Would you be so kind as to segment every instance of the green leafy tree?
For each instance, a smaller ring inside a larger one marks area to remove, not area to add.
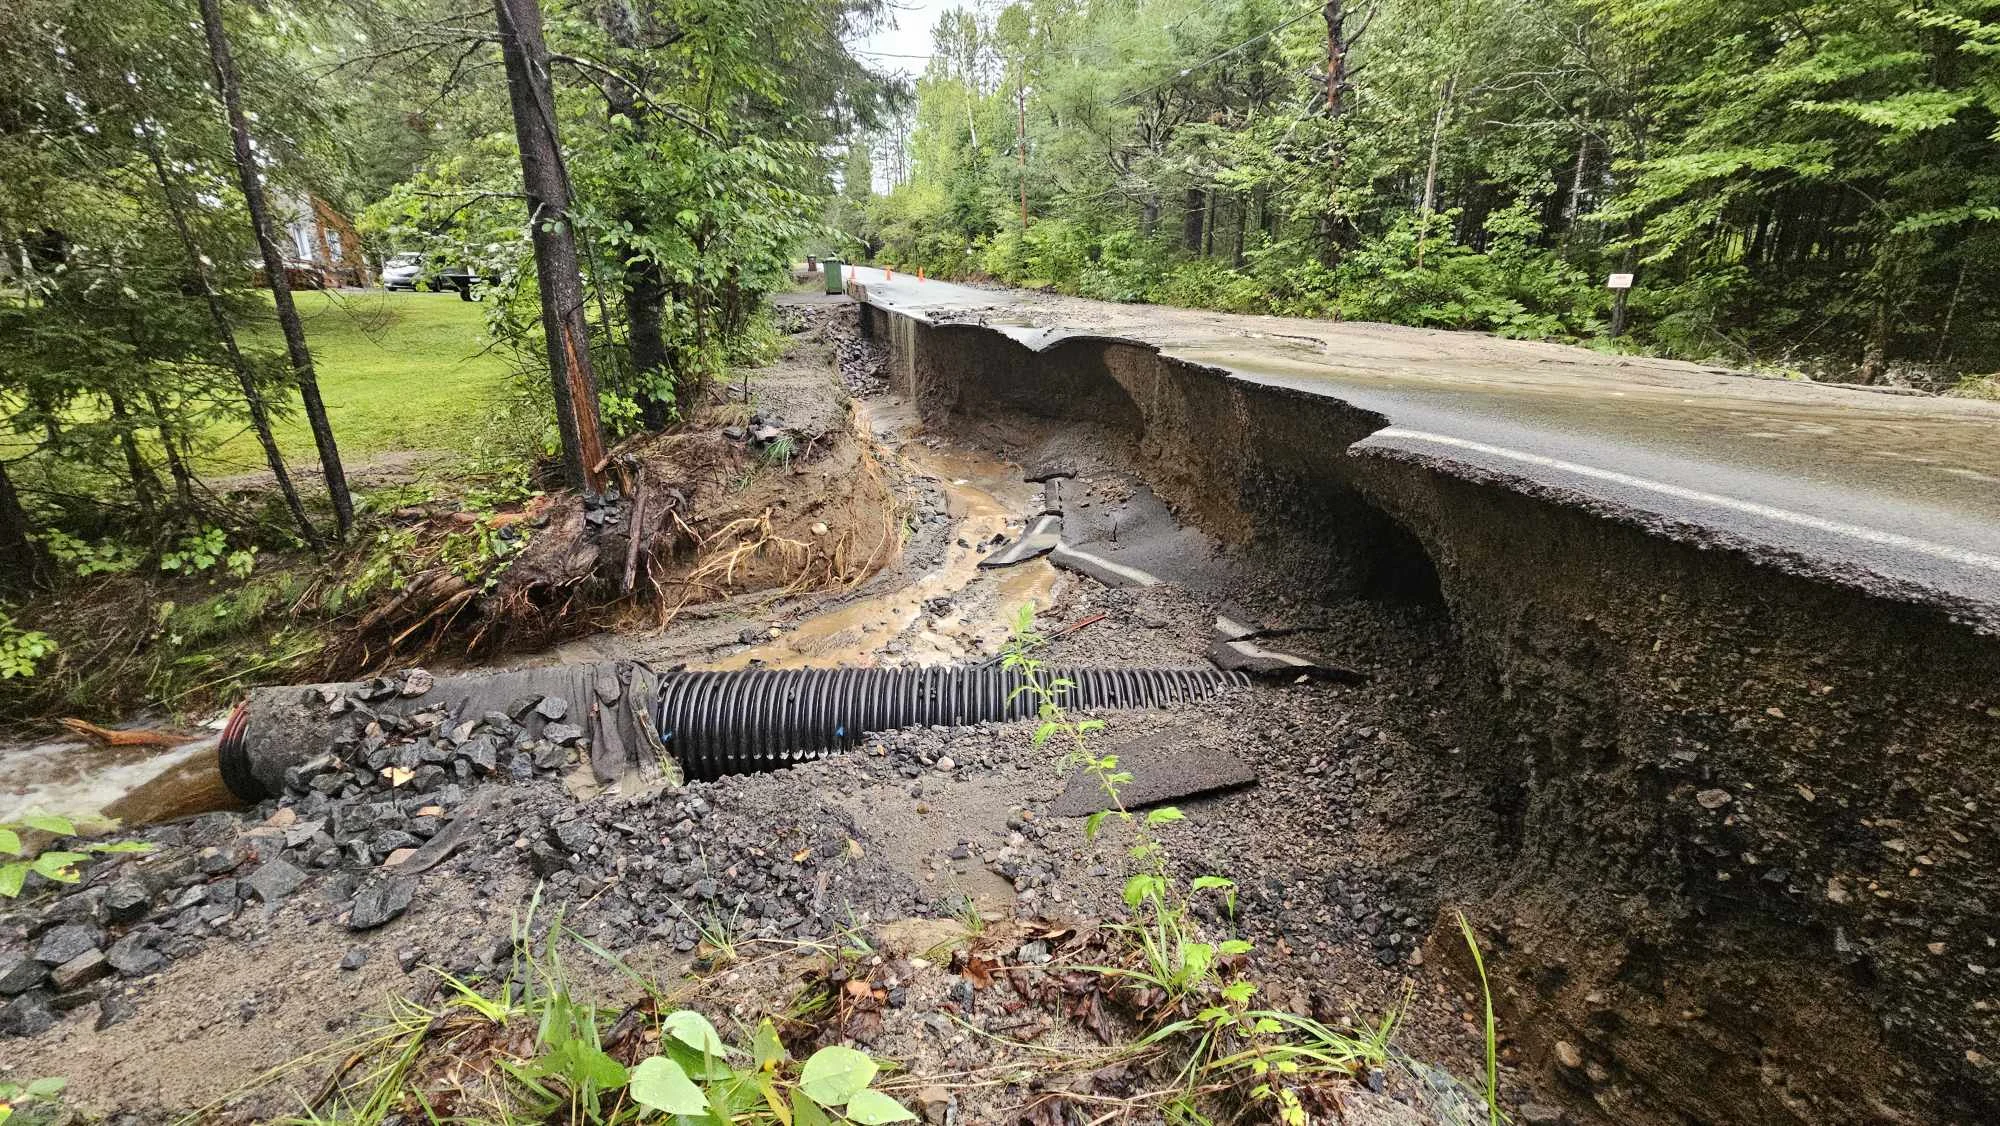
[[[2000,9],[1988,0],[1806,4],[1728,0],[1348,0],[1304,10],[1259,0],[1030,0],[1007,7],[951,10],[937,19],[932,62],[918,83],[909,177],[871,205],[881,260],[951,275],[981,274],[1101,297],[1445,325],[1564,340],[1611,336],[1676,355],[1807,366],[1869,381],[1898,370],[1941,386],[2000,365],[1993,295],[1977,282],[1997,265],[1995,175]],[[1629,308],[1601,287],[1613,269],[1641,276]]]

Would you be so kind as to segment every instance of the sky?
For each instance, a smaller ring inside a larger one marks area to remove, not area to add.
[[[870,68],[884,74],[900,75],[912,81],[921,75],[927,66],[932,44],[932,31],[939,17],[950,8],[970,6],[976,0],[889,0],[889,20],[854,46],[854,53]],[[874,171],[874,190],[885,193],[892,188],[887,167],[876,167]]]
[[[861,41],[854,50],[870,67],[881,72],[915,78],[925,69],[932,44],[931,32],[941,14],[953,7],[968,6],[972,0],[889,0],[894,27],[883,27]],[[895,56],[922,56],[912,58]]]

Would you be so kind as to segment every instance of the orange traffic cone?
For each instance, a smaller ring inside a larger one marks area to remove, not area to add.
[[[925,280],[925,276],[923,268],[920,266],[917,272],[918,280],[921,281]]]
[[[885,266],[885,280],[893,280],[893,266]]]

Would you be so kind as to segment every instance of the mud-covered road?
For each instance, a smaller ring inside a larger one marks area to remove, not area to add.
[[[1323,454],[1415,459],[1614,511],[1672,536],[1746,547],[1774,565],[1951,607],[1995,626],[2000,613],[2000,404],[1893,394],[1743,375],[1718,368],[1456,332],[1114,304],[1011,290],[973,288],[854,266],[853,279],[872,304],[941,321],[978,320],[1041,352],[1075,336],[1109,336],[1157,345],[1166,356],[1221,368],[1242,381],[1329,396],[1381,418],[1381,425],[1345,449],[1328,444]]]

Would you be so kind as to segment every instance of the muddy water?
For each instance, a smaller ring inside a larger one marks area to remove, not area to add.
[[[914,430],[914,418],[898,408],[855,404],[856,424],[884,456],[899,460],[905,473],[936,478],[943,486],[955,531],[941,562],[902,588],[858,600],[806,619],[790,632],[702,667],[727,671],[758,664],[767,669],[878,665],[884,643],[909,632],[899,663],[926,665],[951,663],[996,653],[1006,640],[1008,614],[1025,602],[1045,607],[1051,600],[1058,573],[1043,559],[988,573],[978,568],[995,536],[1019,534],[1027,514],[1036,510],[1037,488],[1020,480],[1020,466],[957,447],[932,447],[912,438],[893,447],[884,438]],[[950,598],[951,608],[936,615],[926,609],[926,601]],[[929,615],[932,621],[918,630],[919,620]]]
[[[1039,505],[1039,488],[1020,480],[1020,466],[958,447],[930,445],[916,437],[916,419],[906,408],[856,405],[855,424],[884,457],[899,461],[904,474],[928,476],[941,483],[954,528],[941,561],[901,588],[856,600],[807,618],[783,635],[705,666],[716,669],[860,666],[883,664],[885,644],[901,640],[895,664],[937,665],[975,659],[998,652],[1007,640],[1007,622],[1021,604],[1050,605],[1059,575],[1044,559],[990,572],[978,569],[996,536],[1016,536]],[[225,787],[216,766],[213,738],[176,747],[101,747],[70,741],[0,747],[0,821],[34,808],[77,815],[102,814],[133,826],[242,805]],[[933,611],[925,603],[945,598],[950,607]]]
[[[0,778],[6,779],[0,795],[0,821],[9,820],[32,808],[73,815],[96,814],[114,818],[128,825],[141,825],[214,810],[240,807],[242,803],[226,790],[216,765],[213,737],[175,747],[99,747],[74,741],[0,747]]]

